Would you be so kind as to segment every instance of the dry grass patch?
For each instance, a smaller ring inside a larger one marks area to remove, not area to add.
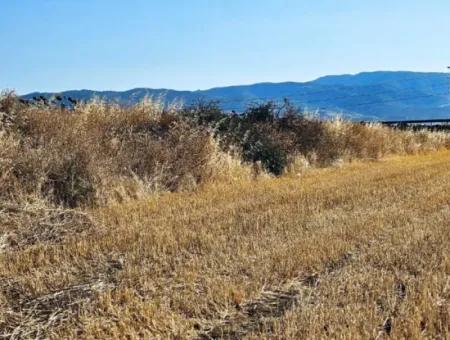
[[[391,322],[391,333],[401,337],[418,335],[443,336],[448,332],[448,237],[442,237],[447,229],[450,183],[449,152],[398,158],[376,163],[355,163],[341,167],[308,171],[299,178],[261,179],[257,181],[242,181],[234,186],[218,182],[192,193],[162,194],[154,198],[97,209],[91,214],[103,231],[86,238],[76,238],[71,243],[36,245],[0,255],[0,277],[19,282],[33,299],[102,280],[108,289],[90,294],[88,299],[58,325],[40,326],[42,336],[47,335],[75,337],[169,337],[194,338],[202,335],[297,338],[306,334],[312,337],[376,337]],[[9,293],[4,292],[1,301],[12,303]],[[122,268],[111,271],[111,266]]]
[[[63,242],[67,238],[74,237],[86,237],[89,232],[93,229],[94,223],[87,213],[65,209],[49,208],[45,205],[35,203],[23,206],[10,204],[0,204],[0,224],[2,227],[0,237],[0,251],[5,251],[15,249],[23,249],[28,246],[36,244],[47,244]]]

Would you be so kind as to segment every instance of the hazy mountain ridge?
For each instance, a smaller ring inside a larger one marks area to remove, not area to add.
[[[448,75],[444,73],[399,72],[381,72],[368,72],[351,75],[325,76],[309,82],[260,83],[254,84],[212,88],[207,90],[189,91],[180,91],[168,89],[160,89],[138,88],[125,91],[102,91],[80,90],[67,91],[59,93],[42,93],[36,92],[25,95],[24,98],[30,98],[41,95],[49,97],[57,94],[86,101],[96,97],[109,101],[113,101],[123,104],[133,104],[140,101],[147,96],[158,97],[163,97],[166,102],[178,100],[188,104],[200,99],[207,100],[217,100],[224,109],[228,110],[243,111],[249,104],[269,100],[280,101],[288,97],[294,104],[311,111],[316,111],[326,117],[337,113],[352,119],[386,120],[391,119],[417,119],[450,118],[450,111],[448,89],[449,84]]]

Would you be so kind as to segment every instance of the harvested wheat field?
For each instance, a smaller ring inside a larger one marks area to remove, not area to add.
[[[143,199],[82,210],[57,210],[36,206],[21,210],[22,221],[33,217],[35,230],[17,229],[9,241],[3,236],[0,260],[0,330],[2,337],[21,338],[49,337],[110,338],[274,338],[291,339],[306,338],[447,338],[450,334],[450,151],[440,151],[425,155],[393,156],[378,162],[354,162],[341,167],[305,170],[302,174],[276,178],[242,179],[233,184],[217,182],[206,184],[193,192],[163,193]],[[4,206],[1,211],[2,223],[12,225],[13,208]]]

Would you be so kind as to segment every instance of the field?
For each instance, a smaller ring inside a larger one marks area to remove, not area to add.
[[[306,169],[301,173],[277,178],[238,179],[232,185],[219,181],[202,185],[194,192],[163,193],[136,200],[77,210],[59,210],[29,205],[22,213],[39,222],[40,234],[22,229],[0,255],[0,328],[2,336],[19,337],[71,337],[94,338],[128,337],[167,338],[322,338],[327,336],[335,338],[445,338],[450,336],[450,151],[404,156],[390,156],[378,162],[356,161],[337,167]],[[4,220],[16,213],[4,207],[1,212]]]
[[[450,330],[449,299],[450,135],[444,132],[402,130],[338,119],[325,121],[294,108],[287,100],[280,106],[272,102],[250,107],[241,115],[227,114],[214,102],[187,106],[168,105],[149,99],[130,107],[101,102],[77,103],[69,108],[43,101],[27,102],[11,93],[2,93],[0,103],[0,337],[16,339],[37,338],[255,338],[319,338],[448,337]]]

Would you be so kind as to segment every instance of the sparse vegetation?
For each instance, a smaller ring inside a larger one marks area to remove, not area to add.
[[[100,102],[75,103],[73,110],[45,105],[30,105],[5,92],[0,101],[0,336],[7,338],[221,338],[316,338],[449,337],[450,329],[449,253],[450,183],[450,137],[446,133],[401,131],[380,126],[347,122],[342,120],[326,121],[306,117],[288,103],[278,107],[272,103],[251,107],[241,115],[226,114],[214,103],[202,103],[188,107],[165,107],[158,101],[147,100],[130,108]]]

